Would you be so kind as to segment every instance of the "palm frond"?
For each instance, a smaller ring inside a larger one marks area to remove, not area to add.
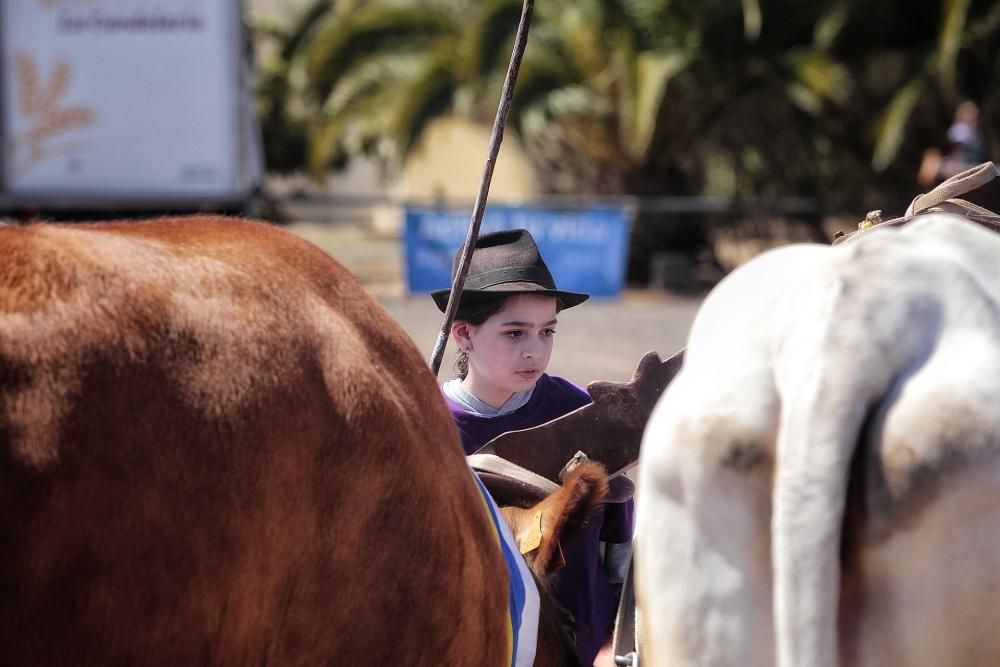
[[[562,119],[586,117],[606,117],[613,113],[614,107],[607,98],[596,94],[594,90],[584,85],[573,84],[560,88],[552,89],[537,97],[524,107],[518,117],[519,121],[518,128],[521,135],[530,138],[545,132],[554,123],[558,123]]]
[[[362,153],[370,146],[378,143],[378,139],[391,130],[393,110],[399,91],[420,73],[420,61],[402,54],[384,54],[360,65],[341,77],[310,123],[309,171],[316,178],[321,178],[329,165],[343,157]]]
[[[357,66],[341,77],[322,105],[322,113],[329,117],[336,116],[353,107],[357,99],[366,97],[383,89],[399,89],[404,83],[417,75],[420,67],[420,60],[404,54],[381,54]]]
[[[642,48],[654,48],[666,46],[663,39],[669,36],[672,17],[670,0],[619,0],[622,6],[623,13],[630,25],[634,26],[640,37],[640,44]]]
[[[972,44],[979,42],[985,42],[1000,31],[1000,3],[995,3],[992,7],[984,16],[978,16],[969,22],[968,29],[967,43]]]
[[[558,43],[557,49],[566,58],[575,64],[576,68],[587,77],[595,77],[605,67],[610,57],[612,46],[609,36],[610,32],[597,16],[600,12],[599,6],[590,6],[586,3],[570,3],[558,16],[553,16],[539,26],[540,37],[546,37],[554,43]]]
[[[248,20],[248,24],[252,30],[257,36],[271,39],[283,44],[287,43],[290,37],[290,34],[284,23],[275,17],[270,15],[256,13],[251,15]]]
[[[747,42],[755,42],[760,35],[762,20],[762,14],[760,4],[758,0],[741,0],[744,30],[744,37]]]
[[[505,69],[509,58],[514,34],[517,28],[522,7],[520,0],[485,0],[477,9],[471,23],[464,32],[460,49],[459,63],[465,80],[485,77],[499,68]],[[528,49],[534,45],[530,39]]]
[[[823,100],[829,100],[838,105],[846,104],[851,93],[852,84],[850,74],[845,66],[822,51],[811,49],[790,51],[784,59],[790,73],[789,94],[799,107],[810,113],[819,113]]]
[[[378,143],[385,134],[385,129],[388,125],[387,108],[383,103],[384,96],[382,91],[368,91],[368,94],[354,99],[344,112],[335,116],[325,116],[316,120],[310,125],[307,157],[309,174],[315,180],[321,182],[330,166],[346,158],[357,156],[365,153],[367,148]]]
[[[938,78],[944,88],[949,91],[955,90],[956,63],[961,46],[971,0],[942,0],[942,11],[943,17],[938,38],[935,67]]]
[[[903,139],[909,120],[926,84],[926,73],[921,71],[896,93],[886,110],[877,123],[872,167],[877,171],[883,171],[892,163],[896,156]]]
[[[627,152],[635,160],[643,158],[649,150],[657,127],[669,82],[690,63],[688,55],[678,50],[640,52],[634,61],[632,81],[633,98],[629,107],[622,130],[623,138]]]
[[[442,38],[456,39],[463,29],[455,16],[443,11],[436,11],[424,6],[370,5],[346,16],[328,13],[323,22],[300,51],[296,66],[302,68],[304,78],[310,82],[310,88],[322,97],[333,88],[338,78],[358,63],[375,53],[417,51]]]
[[[836,3],[827,11],[822,14],[816,21],[813,32],[813,47],[821,51],[829,51],[846,24],[849,16],[849,8],[847,2],[842,1]]]
[[[400,91],[395,99],[395,107],[390,129],[390,136],[396,148],[396,157],[402,160],[412,151],[423,131],[435,117],[439,116],[450,110],[459,82],[456,77],[454,64],[457,53],[451,48],[441,48],[424,61],[419,72],[408,81],[406,87]]]
[[[336,5],[335,0],[315,0],[300,16],[289,31],[286,40],[283,44],[280,53],[281,60],[289,61],[317,26],[322,17],[334,13]]]
[[[559,96],[559,91],[581,84],[584,78],[574,62],[558,49],[558,44],[537,43],[527,50],[523,59],[514,94],[511,110],[511,120],[515,125],[519,125],[521,112],[553,93]],[[499,94],[500,77],[495,77],[492,82],[496,87],[484,92],[483,101],[487,100],[491,109],[495,110]]]

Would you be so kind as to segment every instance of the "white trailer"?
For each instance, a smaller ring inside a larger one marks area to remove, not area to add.
[[[256,192],[263,176],[262,154],[251,89],[252,60],[238,0],[21,0],[0,3],[0,136],[1,140],[0,203],[8,208],[154,210],[241,208]]]

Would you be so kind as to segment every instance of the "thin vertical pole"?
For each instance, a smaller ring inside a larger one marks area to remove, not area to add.
[[[451,289],[443,323],[435,344],[430,361],[431,370],[434,375],[438,374],[452,324],[455,318],[481,224],[496,161],[502,141],[505,127],[513,96],[513,92],[526,45],[533,10],[534,0],[524,0],[522,11],[496,117],[493,126],[488,153],[461,258]]]

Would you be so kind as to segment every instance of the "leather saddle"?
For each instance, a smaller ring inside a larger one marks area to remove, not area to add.
[[[501,434],[466,459],[499,504],[527,507],[540,501],[555,489],[565,473],[584,460],[599,462],[608,470],[609,493],[604,502],[622,503],[634,495],[634,484],[624,473],[637,464],[643,431],[657,399],[682,366],[683,350],[664,361],[652,350],[642,357],[630,381],[623,383],[596,381],[588,385],[591,403],[554,420],[533,428]]]
[[[838,233],[833,240],[834,245],[845,242],[873,229],[889,226],[900,226],[921,215],[933,212],[946,212],[963,216],[993,231],[1000,232],[1000,168],[996,163],[987,162],[962,172],[944,181],[929,192],[917,196],[911,203],[903,216],[885,221],[881,220],[881,211],[870,211],[864,221],[860,223],[858,229],[849,233]]]

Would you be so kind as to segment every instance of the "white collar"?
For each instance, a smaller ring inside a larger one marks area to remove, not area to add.
[[[495,408],[484,402],[466,389],[461,379],[455,378],[444,383],[443,388],[445,394],[453,401],[467,411],[477,416],[490,417],[496,417],[513,412],[527,403],[533,393],[534,387],[524,391],[515,393],[499,408]]]

